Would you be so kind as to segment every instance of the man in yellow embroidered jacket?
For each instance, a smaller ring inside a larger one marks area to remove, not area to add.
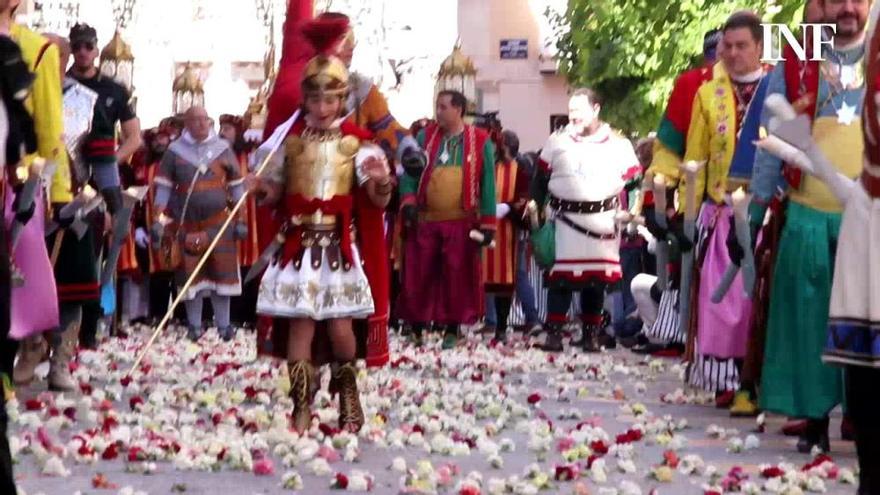
[[[22,285],[14,288],[12,294],[10,339],[19,342],[59,326],[59,313],[55,282],[44,238],[44,215],[48,201],[55,203],[69,202],[72,198],[70,173],[62,137],[63,130],[62,91],[58,49],[46,38],[12,21],[20,0],[12,0],[5,9],[0,10],[0,25],[8,26],[9,35],[21,48],[23,58],[35,77],[32,92],[26,101],[26,107],[33,117],[37,142],[37,155],[56,165],[50,189],[49,198],[45,198],[40,187],[37,191],[31,218],[18,218],[27,221],[12,257],[21,274]],[[7,186],[4,205],[5,221],[11,223],[16,220],[12,207],[17,191],[12,186]],[[26,168],[33,162],[34,156],[29,156],[22,163]],[[4,356],[4,365],[11,367],[11,356]]]
[[[820,179],[791,172],[779,158],[760,150],[755,159],[750,220],[756,226],[761,224],[781,176],[788,182],[788,201],[772,279],[763,369],[759,402],[762,410],[808,419],[806,429],[800,436],[797,447],[800,452],[809,453],[817,446],[827,452],[829,414],[844,398],[842,371],[821,361],[827,339],[835,248],[841,240],[839,236],[843,206]],[[832,46],[824,46],[820,59],[807,62],[786,60],[778,64],[768,79],[768,93],[783,95],[812,122],[812,136],[838,173],[854,179],[862,172],[864,144],[861,129],[862,104],[865,97],[865,31],[870,5],[868,0],[836,2],[823,1],[824,21],[837,25]],[[761,117],[768,125],[770,115]]]
[[[683,271],[682,275],[694,281],[690,289],[697,291],[695,299],[689,294],[681,294],[682,301],[695,300],[694,313],[686,311],[687,304],[682,304],[684,321],[692,321],[691,316],[696,314],[696,325],[688,329],[689,348],[693,350],[690,365],[689,381],[694,385],[717,393],[726,407],[738,385],[738,367],[745,355],[750,325],[751,301],[744,296],[742,279],[738,276],[722,301],[716,305],[710,299],[730,262],[726,247],[732,209],[725,202],[728,193],[747,183],[754,157],[754,147],[751,143],[757,135],[757,120],[767,84],[762,84],[765,72],[760,61],[762,50],[762,30],[760,18],[751,12],[743,11],[732,14],[723,27],[720,54],[721,63],[716,65],[713,78],[700,87],[694,101],[684,160],[705,162],[705,166],[696,174],[694,199],[686,197],[685,182],[676,168],[655,166],[654,171],[673,179],[681,179],[679,186],[679,210],[684,211],[689,200],[702,205],[697,222],[700,233],[695,238],[704,240],[696,257],[700,261],[692,275]]]

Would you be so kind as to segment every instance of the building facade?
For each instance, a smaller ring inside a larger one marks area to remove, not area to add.
[[[458,23],[462,51],[472,59],[477,69],[477,110],[481,112],[498,111],[501,124],[519,134],[522,151],[536,150],[543,146],[551,129],[551,117],[567,114],[568,96],[568,85],[564,77],[558,74],[553,56],[551,29],[544,13],[547,8],[564,10],[566,2],[554,0],[458,0]]]

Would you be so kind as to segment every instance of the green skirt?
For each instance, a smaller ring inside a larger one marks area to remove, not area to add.
[[[764,364],[760,395],[761,409],[799,418],[821,418],[843,401],[843,375],[841,369],[823,364],[821,358],[827,338],[827,330],[835,253],[841,219],[841,214],[821,212],[790,201],[787,210],[786,222],[782,232],[772,282]]]

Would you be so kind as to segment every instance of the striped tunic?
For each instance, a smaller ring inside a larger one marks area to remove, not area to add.
[[[511,208],[510,213],[504,218],[498,220],[495,238],[496,247],[485,250],[483,258],[483,271],[486,291],[490,293],[512,293],[515,285],[517,244],[518,230],[515,220],[521,217],[521,211],[528,193],[528,177],[514,159],[507,163],[497,162],[495,168],[496,192],[496,203],[501,204],[508,204]]]
[[[160,188],[170,188],[170,200],[167,205],[167,213],[175,222],[183,256],[182,266],[175,273],[176,282],[181,287],[192,273],[201,256],[190,252],[186,248],[187,235],[205,234],[205,242],[210,243],[217,235],[229,212],[228,204],[231,196],[235,200],[242,195],[243,182],[238,161],[226,144],[216,144],[216,136],[203,143],[195,144],[186,135],[173,143],[159,164],[154,183],[157,187],[156,202],[160,201]],[[240,296],[241,288],[237,249],[232,228],[228,228],[184,297],[190,300],[203,291],[212,292],[222,296]],[[184,212],[184,204],[193,183],[191,196]],[[198,173],[202,166],[204,173]]]

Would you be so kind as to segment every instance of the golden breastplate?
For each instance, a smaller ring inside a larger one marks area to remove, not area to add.
[[[286,178],[286,193],[290,195],[298,194],[307,199],[317,199],[328,200],[338,195],[350,195],[355,184],[355,157],[360,145],[359,140],[352,136],[344,136],[339,132],[311,133],[307,131],[301,136],[289,136],[285,142],[286,152],[285,166]],[[319,212],[301,220],[305,224],[335,224],[335,218],[331,216],[324,216]]]

